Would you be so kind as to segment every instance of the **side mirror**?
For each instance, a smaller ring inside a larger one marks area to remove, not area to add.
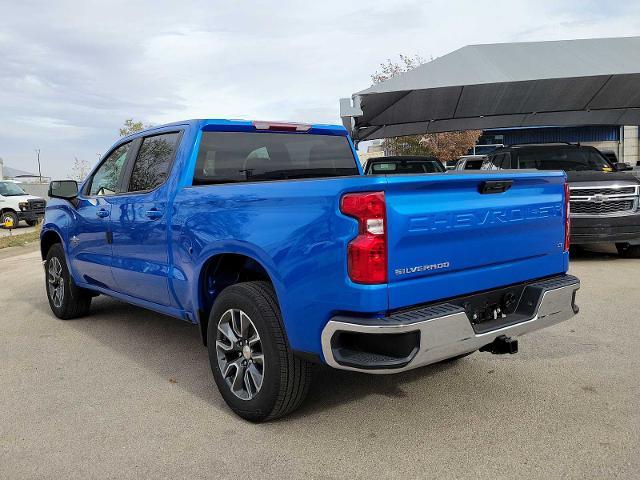
[[[78,183],[74,180],[60,180],[58,181],[52,181],[49,186],[48,192],[48,196],[52,198],[58,198],[67,200],[71,200],[77,197],[78,193]]]
[[[612,164],[614,171],[628,171],[633,169],[634,168],[630,165],[624,162],[615,162],[617,163],[612,163]]]

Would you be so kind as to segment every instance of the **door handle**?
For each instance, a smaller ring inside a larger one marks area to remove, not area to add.
[[[160,219],[162,217],[163,213],[159,210],[153,208],[151,209],[146,211],[146,215],[149,219],[154,220]]]
[[[490,194],[503,193],[510,189],[513,183],[513,180],[507,180],[505,181],[488,181],[482,182],[479,186],[479,193],[484,194]]]
[[[109,216],[110,214],[108,210],[104,209],[99,209],[96,213],[97,217],[101,218],[105,218]]]

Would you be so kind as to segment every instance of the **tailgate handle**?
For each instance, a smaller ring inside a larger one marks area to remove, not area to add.
[[[487,194],[502,193],[508,190],[513,185],[513,180],[506,180],[504,181],[486,181],[482,182],[479,186],[479,192],[482,194]]]

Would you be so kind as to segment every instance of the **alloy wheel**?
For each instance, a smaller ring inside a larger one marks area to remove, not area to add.
[[[251,400],[257,395],[263,383],[265,368],[261,339],[255,326],[250,318],[244,311],[237,309],[228,309],[220,318],[217,325],[216,350],[218,366],[226,383],[235,396],[243,400]]]
[[[52,302],[56,308],[61,308],[64,298],[64,281],[62,273],[62,266],[58,258],[54,256],[50,258],[48,265],[48,291]]]

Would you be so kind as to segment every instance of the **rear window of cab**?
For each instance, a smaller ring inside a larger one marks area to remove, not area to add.
[[[344,136],[284,133],[210,132],[204,131],[202,136],[194,174],[194,185],[281,180],[308,178],[317,178],[360,175],[348,138]]]

